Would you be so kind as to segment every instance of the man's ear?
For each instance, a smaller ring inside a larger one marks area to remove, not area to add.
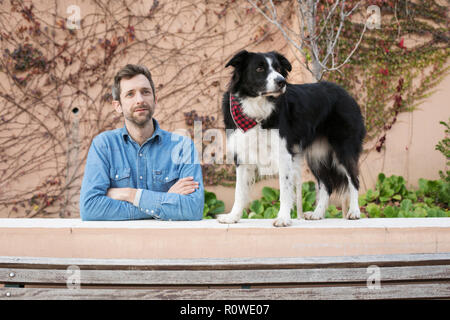
[[[292,66],[290,62],[288,61],[286,57],[285,57],[281,54],[275,51],[271,52],[273,53],[280,63],[285,72],[283,72],[283,76],[286,77],[288,72],[289,72],[292,70]]]
[[[123,112],[120,102],[117,100],[113,100],[112,103],[117,113],[121,113]]]
[[[226,67],[230,66],[230,65],[236,68],[240,66],[247,58],[249,54],[246,50],[242,50],[233,57],[231,59],[225,66]]]

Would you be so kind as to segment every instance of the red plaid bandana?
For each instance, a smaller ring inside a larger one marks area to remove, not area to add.
[[[242,110],[242,107],[238,98],[230,94],[230,111],[233,119],[237,127],[241,129],[244,132],[252,128],[258,124],[258,122],[254,119],[244,114]]]

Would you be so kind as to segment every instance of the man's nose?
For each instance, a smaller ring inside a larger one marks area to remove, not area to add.
[[[137,105],[138,104],[142,104],[144,101],[142,94],[139,92],[137,92],[135,97]]]

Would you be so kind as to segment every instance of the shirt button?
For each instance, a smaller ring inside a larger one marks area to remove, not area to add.
[[[151,210],[152,215],[154,212],[154,210]]]
[[[141,181],[143,178],[141,175],[140,177]]]
[[[146,213],[150,212],[148,211],[150,210],[146,209]]]
[[[144,155],[141,153],[138,155],[141,157]]]
[[[118,179],[119,177],[119,175],[116,175],[115,178]]]
[[[170,179],[167,177],[164,179],[167,181]]]

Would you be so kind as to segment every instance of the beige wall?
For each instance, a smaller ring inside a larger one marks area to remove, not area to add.
[[[446,159],[439,151],[435,150],[435,145],[445,137],[445,127],[438,122],[443,121],[448,121],[450,114],[450,76],[447,76],[436,88],[436,92],[420,104],[415,111],[400,114],[396,123],[386,136],[386,149],[380,153],[372,151],[362,163],[361,168],[363,189],[373,188],[379,172],[383,172],[387,175],[402,175],[410,186],[417,186],[419,178],[434,179],[439,179],[439,170],[445,171],[446,165]]]
[[[69,5],[75,4],[80,6],[84,26],[74,38],[66,38],[75,54],[82,52],[103,37],[111,38],[118,32],[123,32],[129,22],[136,26],[136,38],[146,40],[139,43],[131,43],[127,53],[119,52],[100,80],[86,91],[89,99],[82,95],[75,96],[76,89],[84,90],[84,80],[93,80],[93,76],[85,73],[78,88],[63,84],[60,93],[52,93],[53,87],[42,88],[44,94],[50,93],[45,105],[24,99],[31,86],[13,97],[52,131],[62,142],[46,149],[50,142],[42,140],[6,150],[6,154],[22,151],[14,163],[0,161],[0,171],[4,179],[6,170],[16,164],[29,163],[33,168],[16,179],[6,183],[0,178],[0,198],[5,197],[15,200],[22,200],[25,191],[31,193],[57,169],[60,173],[63,184],[73,177],[67,190],[62,192],[63,200],[42,216],[58,217],[62,211],[71,211],[71,217],[78,217],[78,200],[85,159],[90,142],[93,136],[103,129],[123,126],[123,119],[115,114],[112,107],[101,100],[102,95],[109,91],[114,73],[126,63],[143,63],[151,69],[157,89],[158,105],[155,117],[160,120],[163,128],[169,130],[184,128],[183,112],[195,109],[201,114],[213,115],[220,118],[220,99],[227,86],[231,71],[223,66],[235,52],[244,48],[253,51],[277,50],[285,54],[293,63],[293,71],[288,80],[293,83],[309,82],[312,78],[295,59],[280,33],[272,27],[257,13],[247,13],[251,6],[247,1],[240,0],[229,6],[225,17],[219,18],[217,12],[223,9],[219,2],[210,3],[206,9],[204,1],[160,1],[161,8],[152,19],[126,19],[127,12],[122,9],[123,3],[129,3],[131,12],[138,14],[149,9],[152,1],[139,1],[109,2],[114,4],[106,10],[95,4],[82,0],[72,1],[57,1],[57,6],[46,1],[33,1],[34,11],[40,19],[42,26],[54,27],[53,11],[63,19],[68,16],[66,10]],[[445,158],[433,148],[444,135],[444,130],[439,121],[448,119],[450,114],[448,106],[450,99],[450,76],[446,77],[432,96],[422,103],[417,111],[400,115],[399,119],[387,136],[386,149],[380,153],[372,152],[362,162],[362,191],[373,187],[378,173],[397,174],[403,175],[409,183],[416,184],[419,177],[431,179],[438,177],[438,171],[445,168]],[[41,135],[43,131],[32,118],[26,117],[22,121],[25,125],[1,131],[0,135],[25,135],[33,128]],[[234,189],[221,187],[206,187],[224,201],[228,211],[231,207],[234,197]],[[24,217],[34,208],[17,206],[19,211],[11,212],[12,205],[0,207],[0,217]],[[16,28],[24,21],[19,13],[0,16],[4,25]],[[262,186],[267,185],[278,187],[277,179],[259,181],[253,193],[254,198],[259,197]],[[13,83],[0,71],[1,91],[10,93]],[[51,114],[59,98],[64,102],[61,114]],[[73,154],[69,151],[74,149],[71,140],[76,138],[80,140],[79,153]],[[0,97],[0,115],[9,116],[1,112],[11,105]],[[46,157],[42,164],[29,160],[41,154]],[[47,46],[41,48],[44,54],[51,54],[58,50]],[[66,73],[77,71],[79,63],[62,70]],[[93,36],[85,43],[76,39],[83,34]],[[268,30],[264,42],[260,39],[262,27]],[[90,62],[103,57],[100,53],[89,56]],[[72,107],[78,107],[80,111],[76,117],[71,113]],[[64,38],[58,30],[56,40],[62,43]],[[304,181],[312,178],[305,167]],[[11,52],[15,47],[12,41],[7,44]],[[7,10],[10,3],[5,3],[1,10]],[[219,120],[216,127],[223,128],[223,122]],[[71,124],[59,122],[63,118]],[[30,5],[32,1],[25,1],[26,6]]]

